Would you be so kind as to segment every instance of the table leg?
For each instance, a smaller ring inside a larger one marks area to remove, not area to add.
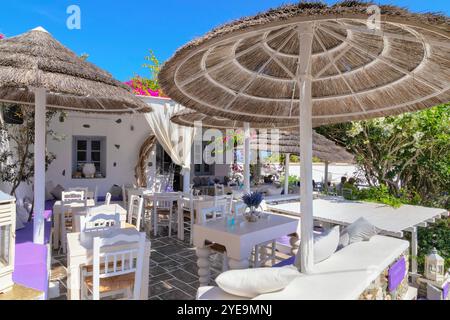
[[[158,221],[157,212],[156,203],[154,200],[153,207],[153,223],[154,235],[156,238],[158,231]]]
[[[141,288],[140,299],[143,300],[148,300],[149,283],[148,278],[149,280],[149,266],[150,258],[151,246],[150,242],[146,242],[145,245],[146,246],[144,258],[142,275],[143,283],[141,284]]]
[[[247,258],[241,260],[237,260],[232,258],[228,258],[229,260],[229,268],[232,269],[245,269],[249,268],[249,259]]]
[[[67,296],[68,300],[80,300],[80,268],[78,264],[73,266],[69,264],[67,278]]]
[[[417,229],[415,226],[411,232],[411,272],[415,274],[418,272],[417,258],[418,254],[418,246],[417,233]]]
[[[58,249],[59,247],[60,228],[60,215],[61,214],[53,212],[54,222],[54,228],[53,245],[53,249]]]
[[[177,234],[178,239],[184,241],[184,218],[182,205],[182,201],[179,200],[178,203],[178,209],[177,213],[178,217],[177,216],[178,225],[178,229],[177,227],[178,232],[178,236]]]
[[[197,261],[198,271],[200,286],[206,286],[209,284],[210,278],[210,265],[209,258],[211,251],[209,248],[205,247],[201,248],[197,248],[196,252],[198,260]]]

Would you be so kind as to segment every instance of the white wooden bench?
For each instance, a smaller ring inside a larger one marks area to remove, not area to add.
[[[369,240],[352,244],[335,253],[328,259],[315,265],[314,274],[307,275],[303,274],[295,279],[283,290],[258,296],[254,299],[273,300],[347,300],[358,299],[361,295],[381,273],[393,263],[408,249],[409,245],[407,241],[386,236],[376,235]],[[243,298],[227,294],[218,287],[199,287],[197,295],[197,300],[218,300],[239,299]]]

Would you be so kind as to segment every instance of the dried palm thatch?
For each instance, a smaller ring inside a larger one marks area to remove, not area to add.
[[[34,92],[30,89],[42,87],[47,89],[47,106],[53,108],[89,112],[130,113],[135,112],[150,112],[152,108],[132,94],[129,87],[116,80],[107,72],[90,63],[79,58],[76,54],[65,47],[41,27],[17,36],[0,40],[0,101],[5,102],[17,103],[25,105],[34,105]]]
[[[369,29],[366,23],[372,12],[368,13],[369,4],[358,1],[345,1],[331,6],[320,3],[302,3],[284,6],[250,17],[241,19],[217,28],[180,48],[163,67],[159,75],[159,83],[166,94],[182,105],[209,115],[250,122],[297,123],[299,114],[298,66],[301,62],[299,35],[299,25],[312,24],[313,36],[311,55],[312,101],[313,126],[397,114],[421,109],[450,101],[450,19],[445,15],[412,13],[405,9],[389,5],[380,5],[381,19],[380,29]]]
[[[258,134],[256,141],[252,141],[251,146],[252,150],[267,151],[271,151],[276,150],[280,153],[300,154],[300,147],[299,143],[300,139],[299,135],[286,132],[282,132],[278,135]],[[313,131],[312,144],[313,156],[327,162],[342,163],[351,163],[355,161],[353,155],[348,152],[344,148],[337,145],[332,141]]]
[[[170,120],[175,123],[183,126],[194,127],[196,122],[200,122],[204,128],[213,128],[221,130],[228,129],[235,129],[244,127],[244,122],[237,120],[232,120],[216,116],[211,116],[189,109],[185,109],[181,111],[176,113],[172,116]],[[272,129],[294,130],[298,130],[298,123],[293,124],[288,122],[284,124],[282,123],[276,124],[268,122],[251,122],[250,127],[254,129]]]

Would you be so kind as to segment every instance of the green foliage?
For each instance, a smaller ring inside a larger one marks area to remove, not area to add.
[[[450,208],[449,196],[450,192],[450,103],[414,113],[406,113],[398,116],[326,126],[317,129],[317,131],[351,151],[355,156],[357,163],[369,184],[373,186],[387,185],[392,195],[399,197],[403,191],[409,194],[419,194],[422,204]]]
[[[371,202],[381,203],[397,208],[403,204],[402,199],[398,198],[394,196],[389,193],[389,189],[386,186],[382,185],[378,187],[373,187],[361,190],[356,192],[355,196],[357,200],[361,200]]]
[[[298,177],[294,175],[289,175],[288,179],[289,183],[289,186],[292,187],[297,185],[299,181],[299,177]],[[284,186],[285,176],[283,175],[280,179],[280,183],[283,187]]]
[[[16,190],[22,182],[29,184],[34,176],[34,157],[33,146],[35,137],[34,134],[34,111],[30,110],[22,113],[22,107],[17,109],[17,116],[23,117],[23,124],[17,124],[13,125],[0,122],[0,149],[0,181],[11,184],[11,195],[14,195]],[[46,170],[51,162],[57,157],[53,153],[46,152]],[[54,109],[46,112],[47,127],[52,118],[58,113]],[[60,139],[55,132],[48,130],[46,133],[56,139]],[[0,105],[0,113],[3,108],[12,108],[17,105]],[[64,117],[63,113],[60,117]]]
[[[418,242],[419,250],[417,259],[418,263],[419,271],[423,272],[425,256],[435,247],[438,251],[440,255],[444,258],[445,262],[445,267],[446,269],[450,268],[450,218],[439,220],[437,222],[431,225],[426,228],[419,228],[418,235]]]

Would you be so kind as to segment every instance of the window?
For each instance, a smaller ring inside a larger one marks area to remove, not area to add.
[[[214,175],[215,171],[215,165],[210,165],[205,163],[204,161],[204,157],[202,156],[202,164],[195,164],[194,168],[194,172],[195,176],[203,176]],[[206,147],[210,142],[203,141],[202,150],[202,155],[204,151],[204,150]],[[214,156],[215,151],[214,150],[212,156]]]
[[[81,178],[80,173],[82,173],[83,168],[84,164],[89,163],[94,163],[96,170],[96,177],[106,177],[106,137],[94,137],[78,136],[74,136],[73,139],[73,165],[72,163],[73,177]]]

